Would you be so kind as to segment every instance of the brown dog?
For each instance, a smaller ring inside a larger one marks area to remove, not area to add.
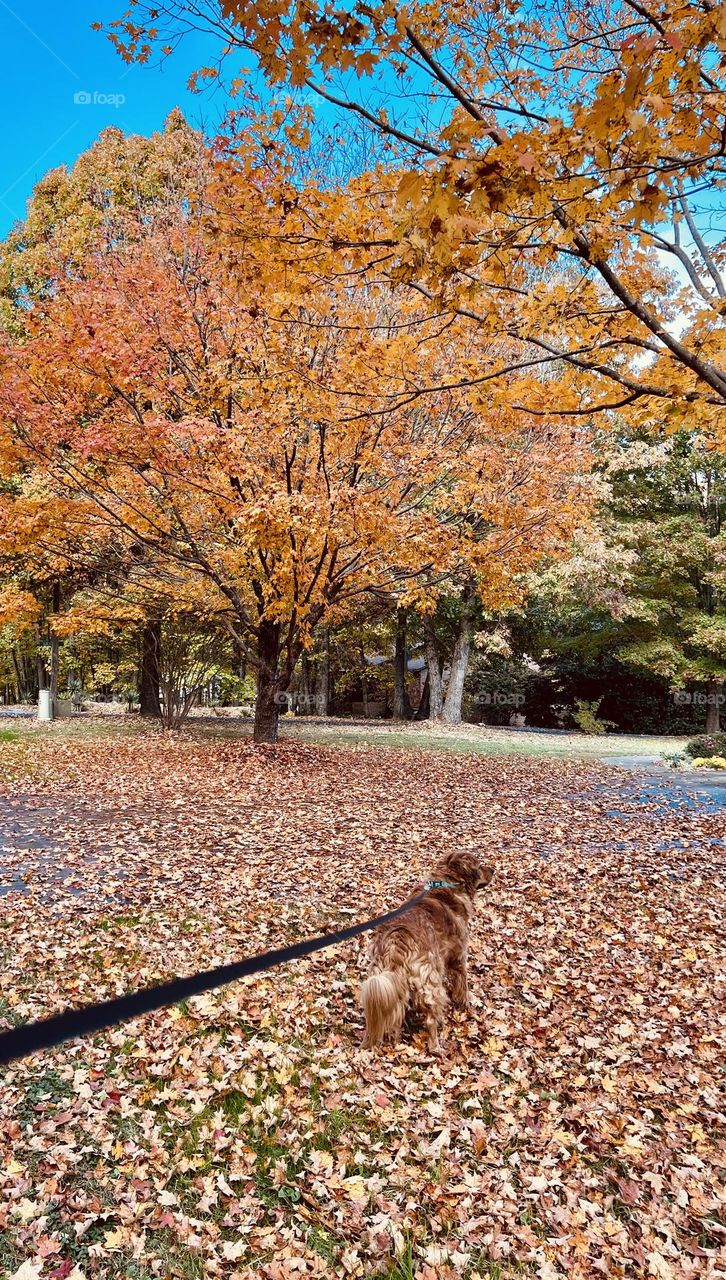
[[[437,1050],[439,1029],[449,1000],[457,1007],[466,1008],[468,1004],[467,964],[468,934],[475,894],[491,881],[495,868],[482,865],[473,853],[455,853],[436,864],[432,871],[432,880],[445,882],[446,887],[434,887],[422,901],[400,917],[376,930],[369,949],[369,976],[362,986],[361,998],[366,1020],[365,1048],[397,1038],[408,1015],[425,1025],[430,1050]]]

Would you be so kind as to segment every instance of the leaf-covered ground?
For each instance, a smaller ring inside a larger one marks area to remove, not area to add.
[[[25,1280],[130,1277],[419,1277],[600,1276],[725,1276],[726,1230],[723,1070],[726,1056],[724,815],[653,787],[643,798],[621,772],[590,763],[289,744],[255,751],[246,743],[149,734],[86,739],[60,734],[0,743],[0,945],[2,952],[2,1023],[8,1025],[362,919],[402,901],[440,853],[460,846],[481,848],[499,874],[481,901],[472,941],[473,1013],[449,1022],[445,1060],[430,1059],[418,1042],[374,1054],[362,1050],[357,996],[365,939],[6,1068],[0,1089],[0,1274]]]

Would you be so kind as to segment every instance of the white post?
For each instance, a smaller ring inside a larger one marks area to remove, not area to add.
[[[38,720],[41,722],[48,722],[53,720],[53,716],[51,698],[51,692],[48,688],[39,690],[38,713]]]

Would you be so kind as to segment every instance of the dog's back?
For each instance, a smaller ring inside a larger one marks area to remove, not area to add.
[[[466,853],[451,855],[434,869],[442,878],[425,887],[433,889],[425,900],[412,907],[404,916],[375,930],[369,951],[369,976],[362,986],[360,995],[366,1021],[365,1048],[396,1039],[410,1010],[421,1017],[428,1034],[429,1047],[435,1049],[438,1043],[438,1028],[451,995],[455,1004],[463,1005],[467,998],[466,964],[468,928],[473,911],[473,899],[476,892],[491,880],[494,868],[481,866],[478,857]]]
[[[452,942],[452,933],[458,935],[456,941],[465,938],[466,921],[461,929],[453,927],[453,913],[433,898],[426,903],[413,908],[403,920],[382,928],[374,934],[369,953],[369,977],[361,987],[361,1002],[365,1013],[366,1029],[364,1047],[370,1047],[386,1040],[395,1040],[400,1032],[409,1009],[420,1010],[426,1021],[437,1022],[443,1014],[447,1001],[445,986],[446,957]]]

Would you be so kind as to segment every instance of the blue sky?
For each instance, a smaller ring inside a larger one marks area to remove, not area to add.
[[[113,124],[126,132],[148,134],[159,128],[171,109],[178,104],[192,122],[213,132],[224,110],[221,97],[191,94],[185,86],[190,72],[211,59],[212,44],[189,36],[166,65],[126,66],[103,34],[90,30],[92,21],[108,22],[122,14],[125,0],[38,0],[31,6],[24,0],[0,0],[0,45],[4,53],[0,92],[0,117],[2,121],[2,150],[0,154],[0,238],[24,215],[26,202],[37,182],[47,170],[62,163],[70,164],[92,143],[102,129]],[[91,101],[74,101],[75,95],[90,95]]]

